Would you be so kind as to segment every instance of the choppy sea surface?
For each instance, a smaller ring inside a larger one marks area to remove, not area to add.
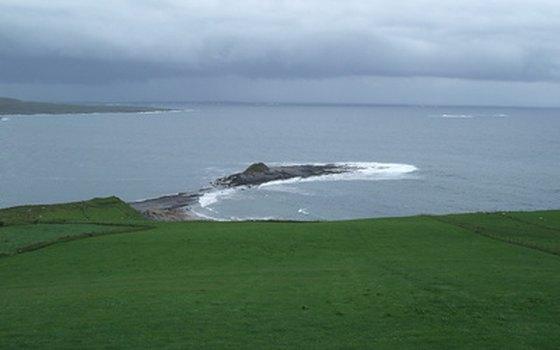
[[[254,162],[261,161],[271,165],[290,164],[350,163],[359,169],[349,174],[274,182],[251,188],[210,189],[192,209],[201,215],[222,220],[269,219],[321,220],[481,211],[560,209],[560,109],[459,107],[413,107],[325,105],[201,104],[158,104],[179,109],[175,112],[123,114],[4,116],[0,122],[0,207],[72,201],[114,195],[132,201],[180,192],[196,192],[217,178],[241,171]]]

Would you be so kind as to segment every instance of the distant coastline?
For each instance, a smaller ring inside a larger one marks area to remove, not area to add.
[[[70,114],[93,113],[130,113],[151,112],[170,111],[170,109],[139,106],[115,105],[88,105],[66,104],[50,103],[26,101],[10,98],[0,97],[0,115],[23,115],[46,114]]]

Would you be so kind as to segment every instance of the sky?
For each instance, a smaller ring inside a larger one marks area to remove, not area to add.
[[[0,0],[0,96],[47,101],[97,101],[101,102],[192,101],[303,102],[542,106],[560,106],[560,1],[556,0],[344,0],[24,0]]]

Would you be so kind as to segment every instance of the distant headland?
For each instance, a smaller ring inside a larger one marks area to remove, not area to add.
[[[139,106],[111,105],[87,105],[65,104],[25,101],[11,98],[0,97],[0,115],[22,115],[45,114],[59,114],[102,113],[129,113],[150,112],[167,111],[170,109]]]

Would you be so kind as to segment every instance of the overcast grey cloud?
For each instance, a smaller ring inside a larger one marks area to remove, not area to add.
[[[97,1],[33,0],[0,0],[0,85],[0,92],[25,84],[66,84],[70,85],[150,83],[172,79],[178,80],[215,82],[220,79],[275,82],[302,85],[302,80],[314,83],[352,80],[362,82],[366,79],[400,85],[404,79],[423,79],[428,86],[446,80],[557,84],[560,80],[560,3],[556,1],[477,0],[444,2],[433,0],[236,0]]]

